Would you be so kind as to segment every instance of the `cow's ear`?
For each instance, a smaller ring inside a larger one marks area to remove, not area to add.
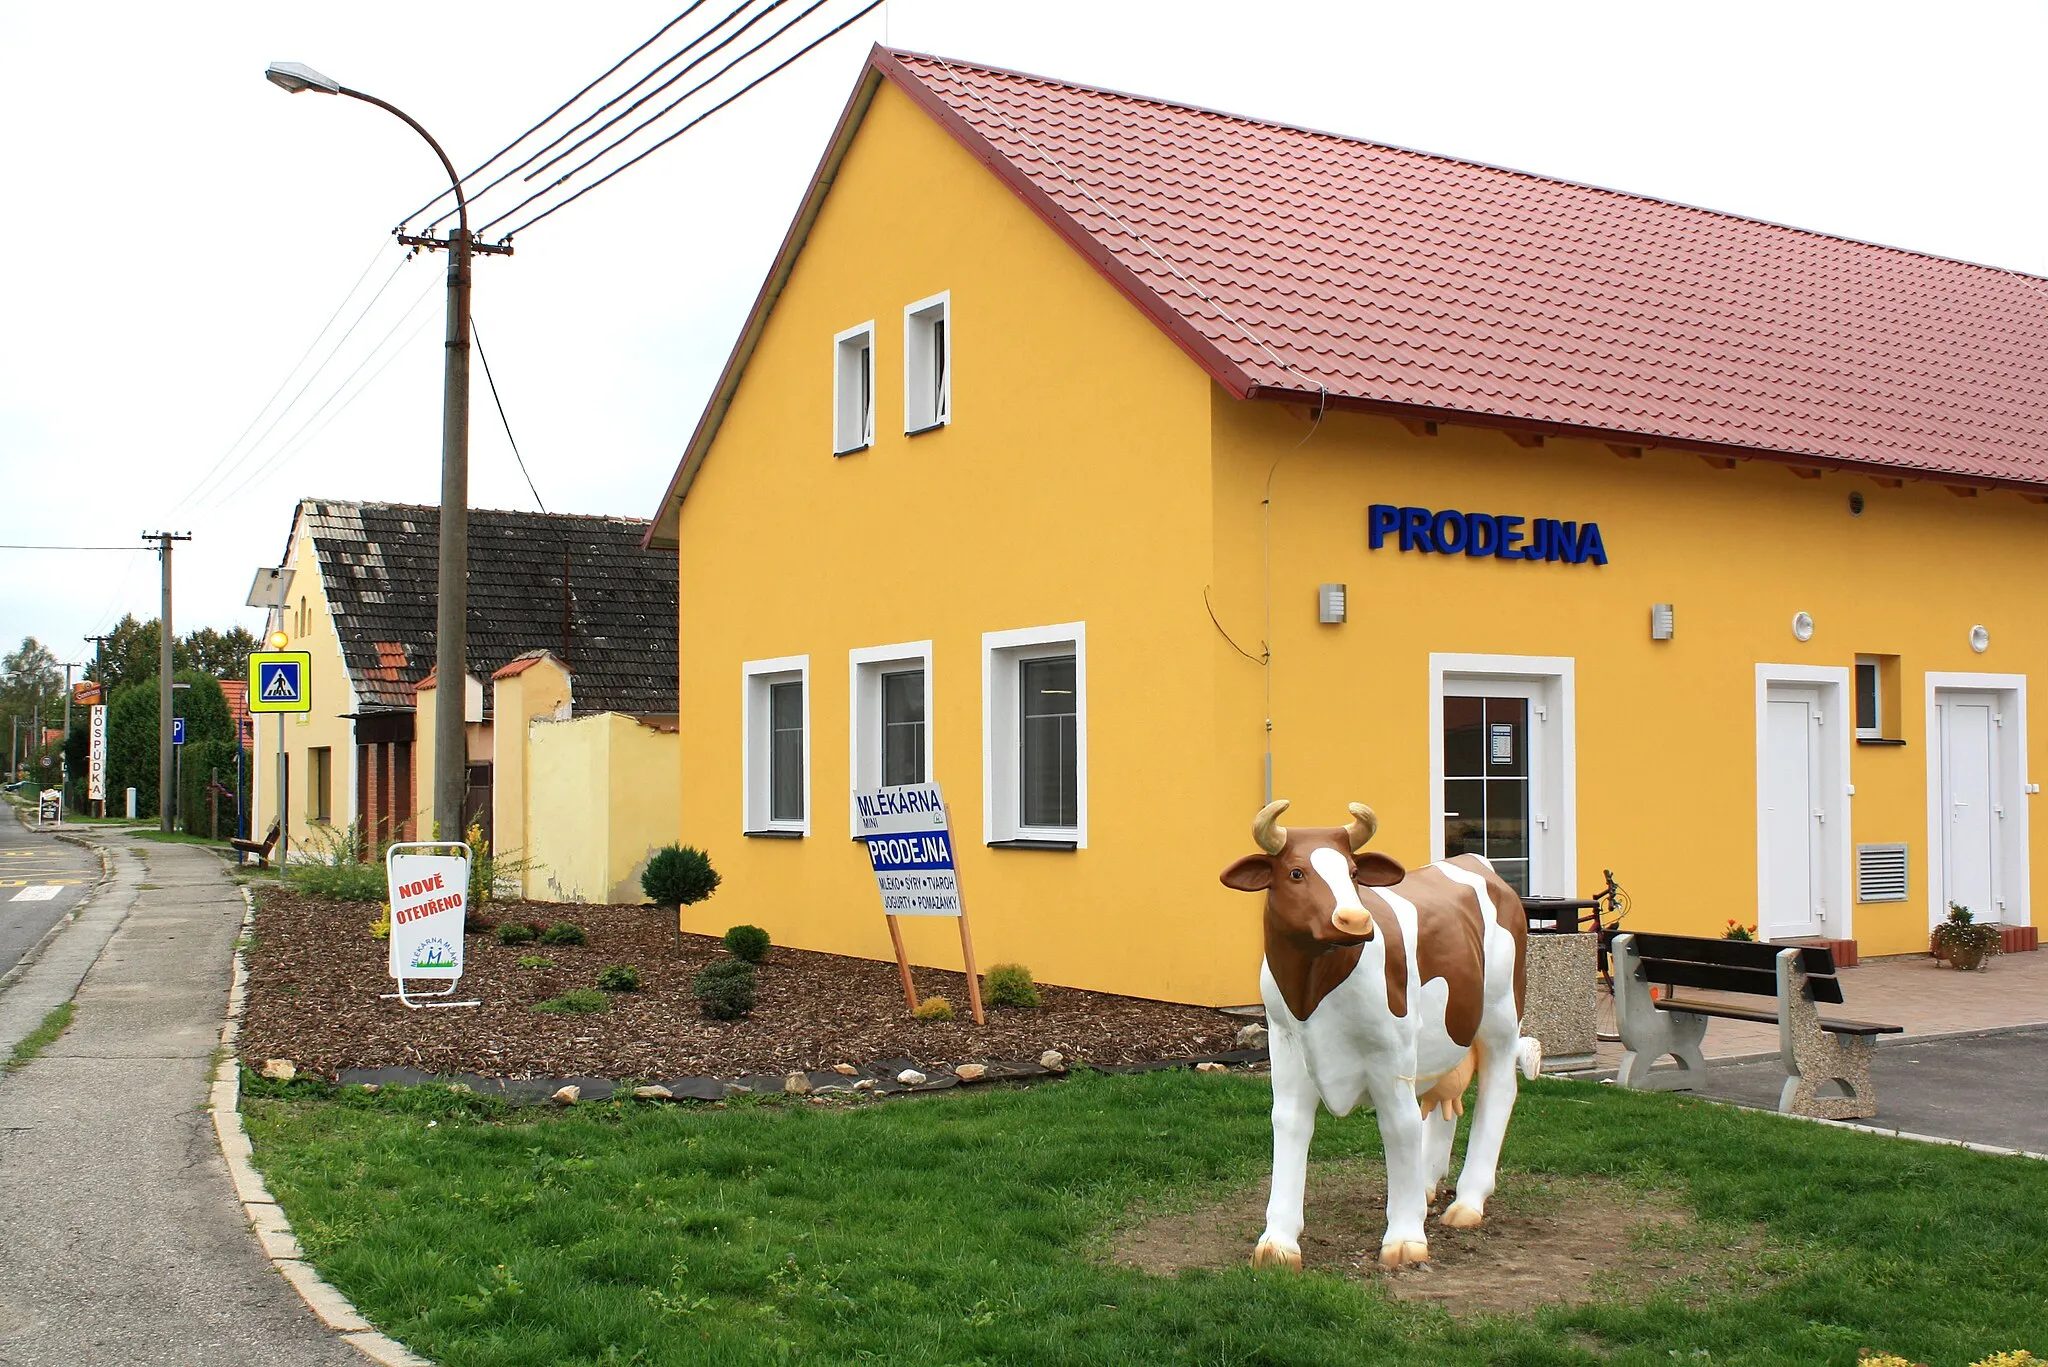
[[[1220,876],[1220,880],[1225,886],[1240,891],[1253,892],[1269,889],[1273,878],[1273,864],[1270,856],[1260,855],[1247,855],[1227,867]]]
[[[1357,871],[1354,877],[1355,883],[1362,886],[1379,887],[1396,885],[1406,877],[1407,871],[1401,863],[1390,856],[1379,852],[1368,852],[1357,855]]]

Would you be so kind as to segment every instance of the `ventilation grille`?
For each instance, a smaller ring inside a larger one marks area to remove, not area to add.
[[[1895,902],[1908,900],[1908,847],[1904,844],[1870,844],[1857,846],[1857,901],[1862,902]]]

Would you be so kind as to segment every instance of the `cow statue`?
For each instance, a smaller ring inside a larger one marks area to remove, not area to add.
[[[1468,1082],[1478,1074],[1477,1098],[1455,1201],[1440,1216],[1446,1228],[1477,1227],[1495,1187],[1498,1157],[1517,1094],[1516,1072],[1533,1079],[1541,1063],[1540,1044],[1521,1035],[1527,921],[1520,899],[1482,856],[1462,855],[1410,873],[1386,854],[1363,852],[1379,823],[1370,808],[1354,803],[1343,827],[1289,829],[1277,821],[1290,804],[1275,800],[1257,814],[1252,833],[1260,852],[1237,860],[1220,875],[1226,887],[1266,894],[1262,987],[1272,1060],[1274,1166],[1265,1227],[1253,1263],[1299,1269],[1306,1163],[1319,1100],[1339,1117],[1367,1099],[1377,1113],[1386,1162],[1387,1224],[1378,1261],[1388,1268],[1429,1260],[1425,1216],[1450,1167],[1453,1140]]]

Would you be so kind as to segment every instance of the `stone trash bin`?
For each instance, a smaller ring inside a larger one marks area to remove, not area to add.
[[[1591,931],[1568,933],[1531,933],[1528,937],[1523,1032],[1541,1041],[1544,1072],[1578,1071],[1594,1067],[1597,1044],[1597,936]]]

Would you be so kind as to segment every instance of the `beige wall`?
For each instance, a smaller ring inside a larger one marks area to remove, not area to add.
[[[253,760],[257,772],[253,829],[259,840],[277,815],[276,777],[279,728],[281,724],[289,763],[289,841],[294,852],[316,852],[356,819],[355,747],[352,717],[356,707],[311,539],[302,529],[293,538],[287,563],[295,572],[282,626],[289,639],[284,649],[309,653],[312,711],[304,714],[257,714]],[[312,774],[311,751],[324,746],[330,753],[328,820],[308,823],[308,784]]]
[[[627,903],[644,902],[638,881],[649,852],[674,840],[678,822],[679,740],[677,734],[613,712],[565,721],[537,719],[527,723],[524,768],[524,855],[531,863],[523,876],[524,894],[534,900]]]
[[[503,725],[508,736],[524,735],[529,721],[568,716],[573,686],[569,672],[553,656],[544,656],[519,671],[493,679],[493,742],[498,725]],[[528,846],[528,746],[507,744],[501,754],[493,743],[494,766],[492,795],[493,847],[500,856],[522,856]]]

